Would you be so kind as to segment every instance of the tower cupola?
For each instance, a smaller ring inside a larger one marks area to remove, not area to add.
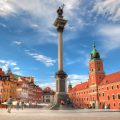
[[[69,82],[68,89],[71,89],[72,87],[72,85],[69,79]]]
[[[95,43],[95,41],[93,41],[93,51],[92,49],[90,60],[93,60],[100,59],[100,55],[96,48]]]

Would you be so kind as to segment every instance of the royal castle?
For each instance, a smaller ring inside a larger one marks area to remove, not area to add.
[[[88,81],[87,81],[83,83],[78,84],[74,87],[73,88],[70,82],[68,88],[68,93],[72,103],[74,104],[74,106],[82,108],[105,108],[116,109],[120,109],[120,72],[116,72],[108,75],[105,74],[104,69],[103,62],[101,58],[100,59],[100,55],[96,48],[95,43],[93,45],[93,50],[92,50],[89,62],[89,77]]]

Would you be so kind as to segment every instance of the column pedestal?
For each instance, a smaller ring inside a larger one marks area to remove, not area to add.
[[[56,104],[60,104],[61,102],[62,101],[67,102],[65,101],[69,99],[67,98],[69,98],[67,93],[66,92],[66,82],[67,74],[63,71],[59,71],[57,72],[55,78],[56,76],[56,89],[55,102]]]

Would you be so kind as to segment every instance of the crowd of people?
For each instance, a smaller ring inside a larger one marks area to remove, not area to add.
[[[7,102],[7,107],[8,111],[6,112],[11,113],[11,111],[13,104],[13,100],[11,96],[10,96]],[[18,100],[15,106],[17,110],[22,109],[23,110],[25,106],[25,105],[24,101],[22,101]]]

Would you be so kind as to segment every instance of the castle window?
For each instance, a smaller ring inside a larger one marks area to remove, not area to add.
[[[114,88],[112,85],[112,90]]]
[[[109,87],[107,87],[107,90],[109,90]]]
[[[106,81],[106,85],[108,83],[107,79]]]
[[[101,94],[104,96],[104,93]]]
[[[117,90],[119,87],[119,85],[117,85]]]
[[[118,94],[118,99],[120,99],[120,94]]]
[[[114,100],[115,99],[115,95],[112,95],[112,99]]]
[[[98,68],[98,71],[100,71],[100,68]]]
[[[108,100],[110,100],[110,96],[108,94]]]

